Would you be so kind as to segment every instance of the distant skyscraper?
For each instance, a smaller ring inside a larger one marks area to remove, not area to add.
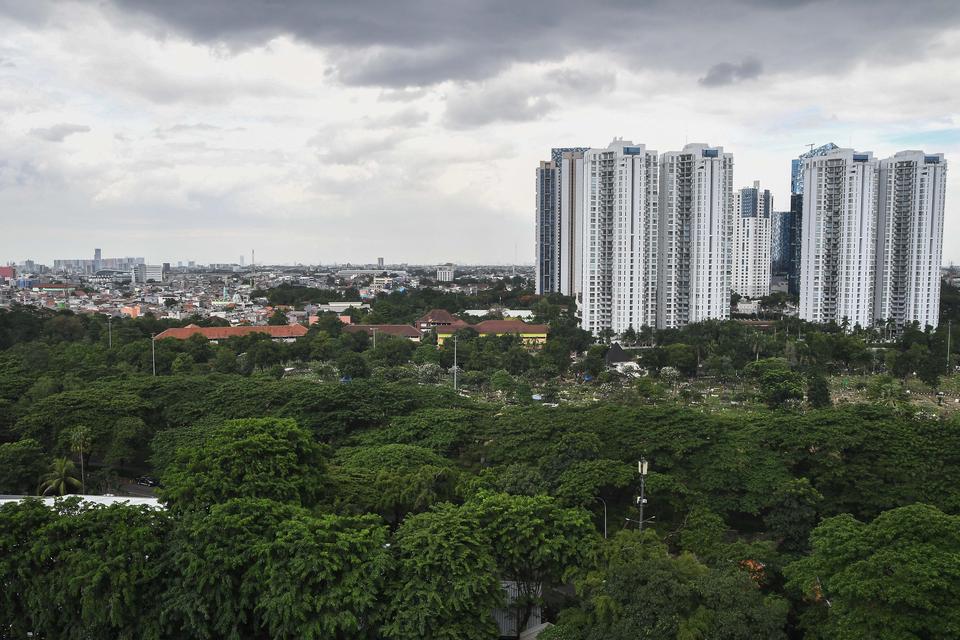
[[[608,328],[618,335],[629,328],[637,330],[644,326],[653,326],[656,318],[657,199],[658,180],[657,153],[618,138],[605,149],[592,149],[583,153],[581,196],[583,202],[580,241],[582,245],[582,282],[580,311],[583,328],[596,334]]]
[[[239,266],[243,267],[245,264],[245,257],[242,253],[239,258]]]
[[[657,313],[657,328],[676,327],[713,318],[729,318],[730,308],[734,208],[732,182],[733,170],[733,155],[723,152],[722,147],[713,147],[703,144],[687,144],[682,151],[664,153],[660,159],[659,215]]]
[[[790,224],[788,236],[789,246],[788,253],[790,257],[786,264],[787,269],[786,274],[788,282],[788,292],[794,295],[799,295],[799,279],[801,259],[801,244],[803,213],[803,203],[804,183],[803,164],[806,159],[825,155],[840,147],[831,142],[809,150],[791,161],[791,177]]]
[[[559,292],[565,295],[577,297],[581,291],[583,259],[583,209],[584,205],[583,192],[584,185],[583,166],[584,153],[580,151],[564,152],[558,167],[560,200],[559,215],[560,236],[559,257]]]
[[[774,211],[771,215],[771,273],[775,276],[781,276],[786,277],[790,260],[790,249],[792,245],[790,238],[790,227],[792,223],[792,211]]]
[[[100,248],[95,248],[94,255],[93,272],[95,273],[101,270],[102,266],[102,252]]]
[[[379,270],[384,268],[384,258],[382,257],[378,257],[377,262]]]
[[[536,225],[535,229],[536,247],[535,272],[536,293],[545,294],[558,290],[557,281],[557,273],[559,269],[558,208],[557,180],[558,176],[556,165],[551,161],[541,161],[536,172]]]
[[[803,161],[808,158],[823,156],[839,148],[835,143],[827,143],[816,148],[812,148],[791,161],[791,194],[804,194],[804,184]]]
[[[551,153],[551,161],[541,162],[536,171],[536,208],[535,231],[536,244],[535,275],[536,292],[540,294],[561,291],[559,274],[561,249],[560,245],[563,229],[560,218],[560,213],[563,199],[558,188],[562,179],[562,170],[561,163],[564,153],[585,151],[586,148],[552,148]]]
[[[921,151],[903,151],[879,162],[879,188],[874,319],[880,321],[892,320],[898,328],[916,321],[922,329],[928,325],[936,327],[939,321],[940,282],[946,178],[946,162],[942,154],[926,154]]]
[[[734,228],[732,290],[742,296],[749,298],[758,298],[770,294],[771,252],[771,221],[772,197],[769,190],[760,190],[760,183],[756,180],[752,188],[744,188],[734,192],[734,209],[735,213]]]
[[[803,191],[800,285],[800,317],[808,321],[846,323],[851,327],[858,325],[865,327],[872,325],[877,223],[877,190],[879,174],[879,164],[870,153],[861,153],[848,149],[834,149],[825,154],[805,158],[803,162]]]

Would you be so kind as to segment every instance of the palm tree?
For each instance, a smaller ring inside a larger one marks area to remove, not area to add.
[[[49,473],[44,477],[42,482],[39,487],[38,492],[42,495],[64,495],[70,492],[71,487],[75,490],[82,487],[81,482],[74,476],[76,468],[73,462],[66,458],[56,458],[51,464]]]
[[[81,491],[85,494],[85,480],[84,457],[84,452],[89,450],[90,446],[90,429],[85,426],[76,426],[71,434],[71,440],[72,450],[79,455],[81,471]]]

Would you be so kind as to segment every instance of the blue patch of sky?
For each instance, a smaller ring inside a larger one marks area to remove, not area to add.
[[[947,128],[947,129],[907,132],[884,136],[888,143],[904,147],[918,147],[930,150],[939,147],[960,145],[960,128]]]

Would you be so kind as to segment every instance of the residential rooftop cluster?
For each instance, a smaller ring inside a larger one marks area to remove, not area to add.
[[[97,248],[94,260],[56,260],[52,268],[30,260],[0,267],[0,308],[18,304],[85,314],[93,313],[134,318],[149,314],[161,319],[177,320],[219,318],[234,326],[263,326],[280,310],[288,323],[309,326],[322,313],[336,313],[347,324],[369,309],[369,302],[379,294],[428,287],[447,292],[475,295],[504,280],[528,276],[533,272],[529,267],[504,266],[406,265],[383,265],[382,259],[371,265],[275,266],[236,263],[232,264],[162,263],[158,265],[146,264],[143,258],[101,259]],[[320,292],[325,303],[279,298],[272,304],[268,292],[276,288]],[[476,310],[475,315],[485,315],[488,310]]]

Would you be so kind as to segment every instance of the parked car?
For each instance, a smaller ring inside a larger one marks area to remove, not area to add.
[[[141,486],[156,487],[160,484],[158,480],[152,477],[148,476],[142,476],[136,479],[136,483]]]

